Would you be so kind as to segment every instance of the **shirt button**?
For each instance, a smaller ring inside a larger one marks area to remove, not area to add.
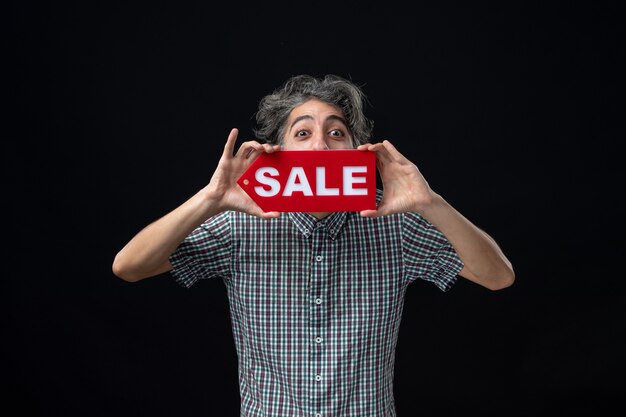
[[[316,375],[315,378],[315,380],[319,382],[319,380],[320,382],[322,378],[321,375]]]
[[[316,338],[315,340],[317,344],[318,342],[318,344],[322,342],[322,338],[320,337],[316,337]]]
[[[316,412],[315,417],[320,417],[323,415],[321,413],[317,413]]]
[[[316,300],[315,298],[315,303],[319,305],[321,305],[322,301],[322,300],[321,298],[317,298]]]
[[[319,255],[315,257],[316,261],[320,262],[321,260],[322,262],[323,257],[320,255]]]

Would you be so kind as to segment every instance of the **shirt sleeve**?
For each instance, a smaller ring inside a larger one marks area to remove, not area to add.
[[[412,282],[419,278],[433,283],[443,291],[449,290],[456,280],[464,264],[446,237],[429,222],[417,213],[404,213],[402,236],[403,260],[408,280]]]
[[[197,228],[188,236],[181,243],[169,259],[173,267],[171,273],[177,283],[189,289],[198,279],[204,279],[219,276],[228,277],[230,273],[231,243],[230,215],[227,211],[209,219]]]

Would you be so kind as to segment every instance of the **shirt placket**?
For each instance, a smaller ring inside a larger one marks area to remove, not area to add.
[[[310,355],[311,403],[312,417],[323,417],[325,401],[323,397],[327,387],[328,379],[325,355],[327,344],[324,338],[327,334],[328,294],[329,261],[328,256],[328,236],[326,232],[324,222],[318,222],[312,232],[311,239],[312,259],[310,285],[309,333]]]

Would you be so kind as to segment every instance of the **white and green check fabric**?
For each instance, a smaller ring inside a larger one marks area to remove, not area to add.
[[[174,268],[172,274],[181,285],[189,287],[198,279],[221,277],[226,286],[230,305],[232,326],[238,357],[242,417],[274,417],[291,416],[321,417],[340,416],[371,417],[395,416],[393,385],[395,350],[406,288],[415,279],[429,280],[445,292],[454,283],[463,264],[446,238],[417,213],[407,213],[371,219],[349,212],[337,212],[319,221],[305,213],[283,213],[279,219],[264,220],[238,212],[225,212],[208,220],[187,237],[170,259]]]

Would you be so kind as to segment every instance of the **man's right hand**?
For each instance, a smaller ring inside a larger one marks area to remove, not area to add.
[[[233,128],[229,135],[217,167],[209,183],[204,189],[205,195],[212,205],[220,211],[230,210],[244,212],[262,218],[274,218],[280,216],[280,212],[263,212],[260,208],[236,182],[261,153],[272,153],[281,149],[279,145],[262,144],[256,141],[248,141],[243,143],[234,154],[236,140],[238,136],[238,129]]]

